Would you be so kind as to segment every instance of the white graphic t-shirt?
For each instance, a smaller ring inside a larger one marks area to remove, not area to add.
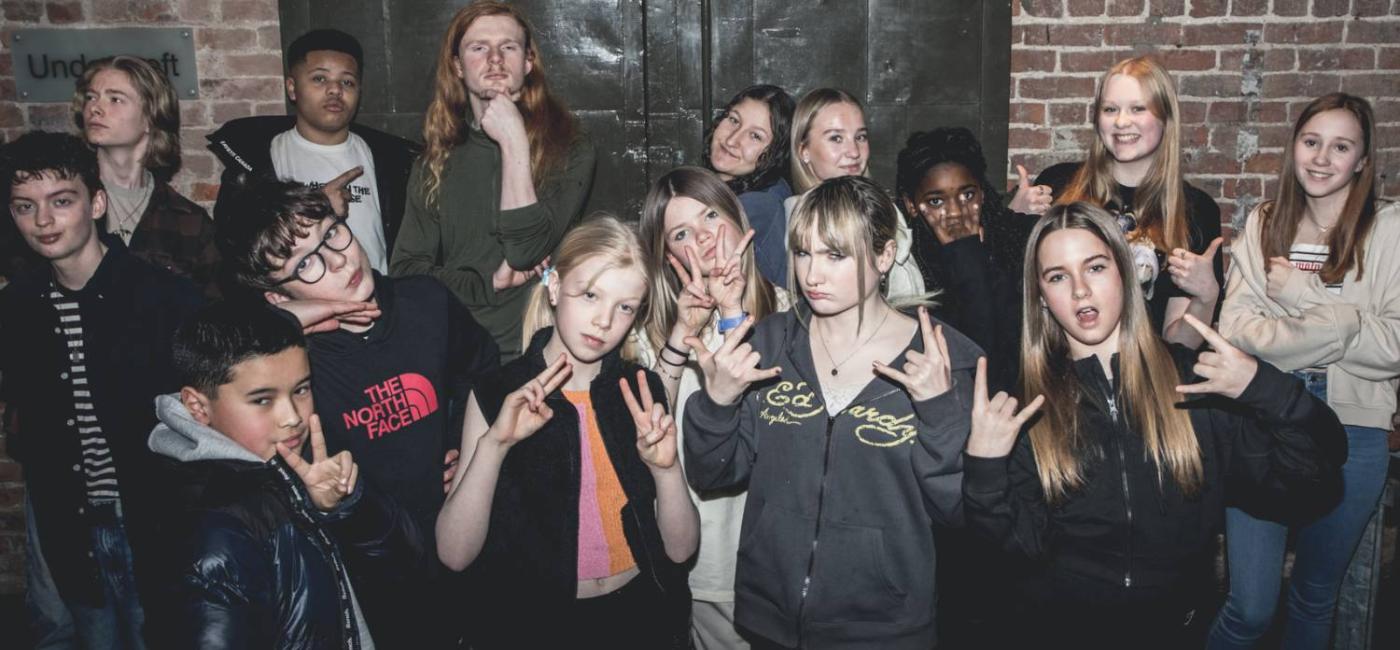
[[[346,141],[337,145],[320,145],[307,140],[293,128],[276,136],[271,143],[271,157],[277,177],[319,187],[355,166],[362,166],[365,172],[350,183],[348,225],[375,270],[387,274],[387,250],[377,190],[376,174],[372,154],[364,140],[352,132]]]

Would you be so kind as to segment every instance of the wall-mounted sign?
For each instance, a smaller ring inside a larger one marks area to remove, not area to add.
[[[178,99],[194,99],[198,97],[198,81],[195,60],[195,51],[191,28],[138,28],[99,29],[24,29],[14,31],[11,44],[12,64],[18,97],[20,102],[65,102],[72,98],[75,85],[89,62],[109,56],[124,54],[143,57],[162,70],[173,83]]]

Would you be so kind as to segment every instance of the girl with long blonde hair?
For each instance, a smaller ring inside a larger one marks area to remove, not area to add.
[[[1166,340],[1199,347],[1203,339],[1181,317],[1188,313],[1205,323],[1213,322],[1223,283],[1223,262],[1217,254],[1221,242],[1220,210],[1213,198],[1183,180],[1180,113],[1174,82],[1168,72],[1152,57],[1142,56],[1119,61],[1101,76],[1090,114],[1095,134],[1085,162],[1057,164],[1043,171],[1034,183],[1051,187],[1056,205],[1084,201],[1110,211],[1127,237],[1134,255],[1135,280],[1143,285],[1150,319]]]
[[[652,284],[645,329],[640,331],[640,362],[660,375],[670,403],[676,404],[676,418],[683,418],[685,401],[701,387],[702,375],[690,343],[691,336],[699,338],[706,349],[718,347],[725,333],[749,317],[761,319],[787,306],[786,293],[775,289],[758,271],[756,247],[749,245],[754,235],[743,207],[726,183],[710,171],[696,167],[680,167],[656,180],[645,200],[638,234],[648,250],[648,266]],[[745,492],[739,489],[690,493],[699,511],[703,544],[689,578],[692,592],[692,638],[698,648],[745,648],[747,644],[734,627],[734,572]]]
[[[1152,325],[1135,276],[1130,248],[1113,217],[1098,207],[1079,202],[1052,207],[1036,226],[1025,254],[1021,396],[1036,396],[1023,410],[1006,392],[989,399],[984,361],[980,362],[972,404],[972,429],[966,452],[964,490],[969,526],[1011,553],[1030,558],[1033,571],[1027,584],[1028,613],[1036,620],[1025,628],[1040,640],[1083,647],[1182,647],[1193,610],[1201,604],[1222,512],[1227,502],[1271,518],[1320,507],[1336,494],[1324,488],[1334,481],[1346,448],[1340,425],[1331,411],[1294,378],[1235,348],[1191,314],[1185,320],[1214,350],[1205,353],[1162,341]]]
[[[391,271],[394,275],[429,274],[444,282],[495,337],[505,360],[519,353],[518,335],[528,290],[524,285],[540,271],[543,261],[581,214],[592,182],[596,154],[574,118],[548,88],[535,34],[523,12],[512,4],[480,0],[460,9],[448,25],[437,58],[433,95],[424,122],[425,149],[409,181],[409,200],[392,258]]]
[[[882,188],[862,176],[848,175],[825,180],[802,197],[789,224],[790,268],[799,293],[793,310],[772,314],[754,327],[751,316],[710,351],[697,336],[688,338],[703,374],[703,386],[688,399],[684,415],[686,467],[698,492],[748,487],[741,538],[745,540],[735,568],[735,623],[777,647],[849,646],[924,649],[933,645],[935,633],[935,524],[954,525],[960,520],[960,456],[967,433],[972,369],[977,348],[970,340],[931,318],[923,307],[905,314],[879,290],[881,278],[895,263],[898,210]]]
[[[532,296],[532,312],[540,316],[523,355],[475,383],[466,408],[461,465],[439,517],[436,530],[440,560],[451,570],[470,570],[472,631],[475,648],[565,647],[582,641],[605,648],[685,648],[690,601],[685,564],[698,548],[699,524],[679,461],[676,426],[658,376],[622,358],[621,348],[631,335],[649,294],[644,251],[634,231],[610,215],[583,221],[565,236]]]
[[[1345,486],[1342,502],[1322,517],[1294,527],[1296,533],[1283,646],[1287,648],[1327,648],[1340,587],[1365,529],[1376,513],[1389,462],[1387,442],[1400,374],[1400,295],[1394,290],[1400,283],[1400,207],[1377,203],[1374,115],[1366,99],[1335,92],[1312,101],[1299,114],[1280,172],[1278,197],[1255,208],[1231,251],[1233,259],[1219,328],[1237,346],[1300,376],[1318,397],[1326,400],[1346,427],[1350,453],[1342,472]],[[1226,518],[1231,590],[1211,632],[1210,648],[1250,648],[1271,628],[1278,600],[1289,527],[1231,507]]]

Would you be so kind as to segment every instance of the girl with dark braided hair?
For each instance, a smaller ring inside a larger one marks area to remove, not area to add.
[[[1020,271],[1025,244],[1036,217],[1011,212],[986,174],[986,163],[981,146],[970,130],[960,127],[947,127],[912,134],[898,157],[896,188],[913,232],[913,251],[928,290],[940,290],[936,315],[960,331],[968,334],[988,353],[990,385],[1010,390],[1017,378],[1021,315]]]

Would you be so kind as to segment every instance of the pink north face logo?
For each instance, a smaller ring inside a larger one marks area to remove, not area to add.
[[[439,407],[438,397],[432,383],[424,376],[414,373],[405,373],[364,389],[364,394],[370,399],[370,404],[342,414],[344,424],[348,431],[363,426],[367,437],[373,440],[398,430],[435,412]]]

